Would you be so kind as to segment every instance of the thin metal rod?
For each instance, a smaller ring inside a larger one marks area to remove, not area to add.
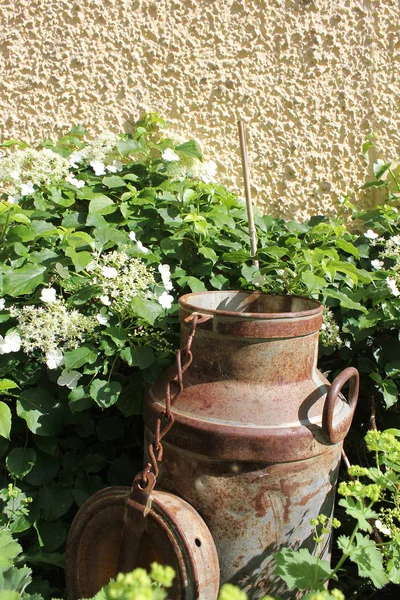
[[[254,225],[253,207],[251,198],[251,194],[249,173],[247,149],[245,126],[242,120],[239,120],[238,123],[241,152],[243,173],[248,220],[250,239],[250,245],[252,257],[252,262],[255,267],[259,268],[259,262],[255,257],[257,253],[257,242],[255,224]]]

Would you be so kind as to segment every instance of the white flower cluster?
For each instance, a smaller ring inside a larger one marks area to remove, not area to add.
[[[158,269],[161,275],[165,291],[158,297],[153,290],[156,286],[153,269],[149,267],[140,259],[130,257],[125,251],[113,251],[102,256],[100,261],[94,268],[94,282],[100,284],[102,292],[99,299],[104,306],[96,317],[99,323],[104,325],[108,324],[108,317],[107,306],[113,312],[117,312],[124,318],[132,312],[130,306],[133,299],[138,296],[158,301],[164,308],[170,308],[174,297],[168,294],[172,287],[168,265],[160,265]]]
[[[179,157],[173,149],[168,148],[163,152],[162,157],[165,161],[176,163],[176,169],[174,172],[174,178],[180,181],[189,178],[202,181],[205,183],[215,183],[217,172],[217,166],[214,160],[210,160],[203,162],[197,158],[185,157]]]
[[[43,356],[43,360],[50,369],[56,369],[64,363],[63,354],[65,350],[77,348],[83,342],[92,337],[94,331],[98,324],[94,317],[88,317],[73,309],[69,310],[63,299],[57,299],[54,288],[43,288],[41,296],[44,306],[38,306],[10,307],[10,315],[18,320],[18,325],[16,329],[19,336],[22,349],[29,354],[38,350]]]
[[[84,160],[90,164],[93,163],[101,163],[110,162],[117,157],[117,151],[116,146],[120,139],[119,135],[110,131],[105,131],[98,136],[77,152],[73,152],[70,156],[69,159],[71,166],[76,167],[78,163]]]
[[[7,191],[11,194],[19,194],[23,196],[31,194],[35,191],[33,186],[48,185],[53,181],[58,181],[63,179],[68,175],[69,161],[58,154],[49,149],[36,150],[32,148],[27,148],[18,150],[0,159],[0,180],[7,184]],[[15,203],[15,199],[12,195],[11,202]]]
[[[396,235],[388,239],[385,244],[384,250],[380,253],[380,257],[392,259],[394,263],[390,268],[390,274],[386,278],[386,283],[391,293],[395,297],[400,297],[400,235]]]
[[[340,329],[336,322],[336,321],[332,312],[330,309],[325,308],[323,315],[323,322],[321,326],[320,335],[320,341],[323,346],[330,346],[339,347],[343,344],[342,340],[339,335]]]

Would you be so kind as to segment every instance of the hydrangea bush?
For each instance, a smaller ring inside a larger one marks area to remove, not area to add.
[[[34,149],[17,140],[3,142],[0,163],[0,390],[0,453],[6,465],[0,480],[5,491],[11,479],[23,498],[31,498],[29,512],[7,522],[8,531],[19,537],[24,550],[23,558],[36,569],[35,588],[50,598],[52,584],[57,587],[67,531],[76,510],[93,492],[109,484],[129,484],[140,467],[142,438],[140,419],[143,388],[156,379],[172,360],[178,343],[177,299],[183,292],[213,289],[257,289],[273,293],[292,293],[319,298],[326,306],[321,336],[321,367],[332,376],[349,363],[358,367],[362,375],[364,406],[373,400],[377,406],[390,408],[390,419],[397,415],[398,381],[400,374],[398,327],[400,320],[400,287],[398,191],[397,171],[378,160],[374,177],[365,186],[386,190],[386,202],[370,211],[358,212],[353,198],[343,197],[341,206],[356,225],[348,228],[344,221],[315,217],[305,224],[256,214],[259,269],[252,264],[245,203],[216,182],[216,163],[204,160],[197,141],[175,141],[163,131],[165,123],[156,115],[145,115],[130,134],[104,133],[87,143],[81,126],[56,142],[44,140]],[[357,417],[361,430],[365,429],[365,413],[361,407]],[[378,410],[378,424],[385,424],[386,414]],[[10,505],[3,492],[3,511]],[[383,514],[378,521],[388,527]]]

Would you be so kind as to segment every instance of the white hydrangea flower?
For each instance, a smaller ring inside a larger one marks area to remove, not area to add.
[[[136,241],[136,235],[134,231],[130,231],[129,236],[129,237],[132,241]]]
[[[17,199],[18,194],[13,194],[15,195],[9,195],[7,199],[7,202],[10,204],[18,204],[18,197]]]
[[[34,193],[35,192],[32,181],[27,183],[22,183],[21,186],[21,195],[24,196],[30,195]]]
[[[72,390],[72,389],[76,388],[79,380],[82,376],[82,374],[75,370],[69,371],[65,368],[57,380],[57,384],[61,386],[65,386]]]
[[[397,286],[396,283],[396,281],[388,276],[387,278],[386,276],[386,282],[393,296],[397,297],[400,296],[400,291]]]
[[[45,303],[54,303],[56,300],[56,291],[54,288],[50,287],[51,288],[43,288],[41,292],[40,299]]]
[[[108,317],[100,312],[96,316],[96,318],[100,325],[107,325],[108,323]]]
[[[122,162],[117,160],[113,160],[113,163],[110,165],[106,165],[105,167],[109,172],[114,173],[119,172],[123,169],[123,165],[124,166]]]
[[[203,166],[204,171],[202,175],[201,176],[202,181],[205,183],[212,183],[216,181],[217,169],[217,164],[212,160],[208,160],[210,161],[205,162]]]
[[[146,254],[147,253],[151,251],[147,248],[148,247],[143,246],[142,242],[138,240],[137,239],[136,244],[140,251]]]
[[[118,270],[116,268],[107,266],[103,266],[101,270],[101,274],[108,279],[113,279],[117,278],[118,274]]]
[[[93,160],[89,163],[90,165],[94,171],[96,176],[106,175],[105,167],[104,163],[98,160]]]
[[[371,265],[377,270],[379,270],[383,268],[384,266],[384,262],[378,259],[375,259],[371,261]]]
[[[86,267],[86,271],[89,272],[90,272],[96,269],[97,265],[96,261],[91,261]]]
[[[9,174],[10,178],[16,181],[18,181],[19,180],[21,175],[20,170],[14,169],[16,170],[12,170]]]
[[[371,229],[368,229],[366,233],[364,233],[364,236],[369,239],[373,240],[378,238],[379,236],[379,234],[378,234]]]
[[[386,526],[383,524],[381,520],[377,519],[375,522],[375,525],[378,530],[384,534],[389,536],[391,534],[391,530]]]
[[[167,292],[163,292],[163,295],[162,293],[160,297],[159,295],[158,301],[163,308],[166,309],[172,308],[171,307],[174,299],[172,295],[168,294]]]
[[[46,357],[46,365],[47,365],[49,369],[56,369],[64,364],[64,356],[62,351],[58,349],[54,349],[47,353],[45,359]]]
[[[110,306],[111,304],[111,302],[108,295],[104,295],[100,296],[100,301],[106,306]]]
[[[83,180],[79,180],[71,175],[69,175],[66,177],[66,181],[72,185],[80,189],[81,188],[85,186],[85,181]]]
[[[3,310],[5,307],[5,300],[4,298],[0,298],[0,310]]]
[[[0,354],[5,354],[13,352],[18,352],[21,347],[21,338],[18,334],[14,333],[9,333],[11,334],[6,334],[4,338],[0,335]]]
[[[171,162],[175,162],[180,160],[180,158],[176,152],[171,148],[167,148],[162,154],[162,158],[166,161]]]
[[[82,162],[83,158],[83,156],[81,152],[77,151],[73,151],[69,157],[68,159],[69,161],[69,165],[74,168],[78,168],[78,163]]]
[[[173,289],[173,285],[170,278],[171,276],[170,270],[170,266],[167,264],[161,264],[159,265],[158,266],[158,270],[161,275],[163,283],[164,286],[167,291],[171,291]]]

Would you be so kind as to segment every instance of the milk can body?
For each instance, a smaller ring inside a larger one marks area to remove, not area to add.
[[[274,575],[273,553],[284,547],[316,549],[310,520],[322,513],[331,517],[343,439],[350,426],[356,400],[355,370],[350,368],[341,380],[351,379],[353,399],[348,404],[336,388],[333,396],[329,382],[317,369],[318,340],[323,307],[315,300],[293,296],[275,296],[254,292],[221,291],[189,294],[180,298],[181,344],[184,348],[193,314],[200,316],[192,346],[193,362],[184,375],[184,389],[173,409],[176,422],[163,441],[163,459],[158,480],[160,488],[181,496],[200,513],[211,532],[217,547],[221,573],[221,583],[230,582],[238,585],[255,600],[268,593],[294,598],[293,592],[286,594],[283,582]],[[164,385],[162,381],[150,388],[145,410],[146,437],[153,439],[155,419],[164,409]],[[328,538],[321,556],[330,559],[330,544]]]

